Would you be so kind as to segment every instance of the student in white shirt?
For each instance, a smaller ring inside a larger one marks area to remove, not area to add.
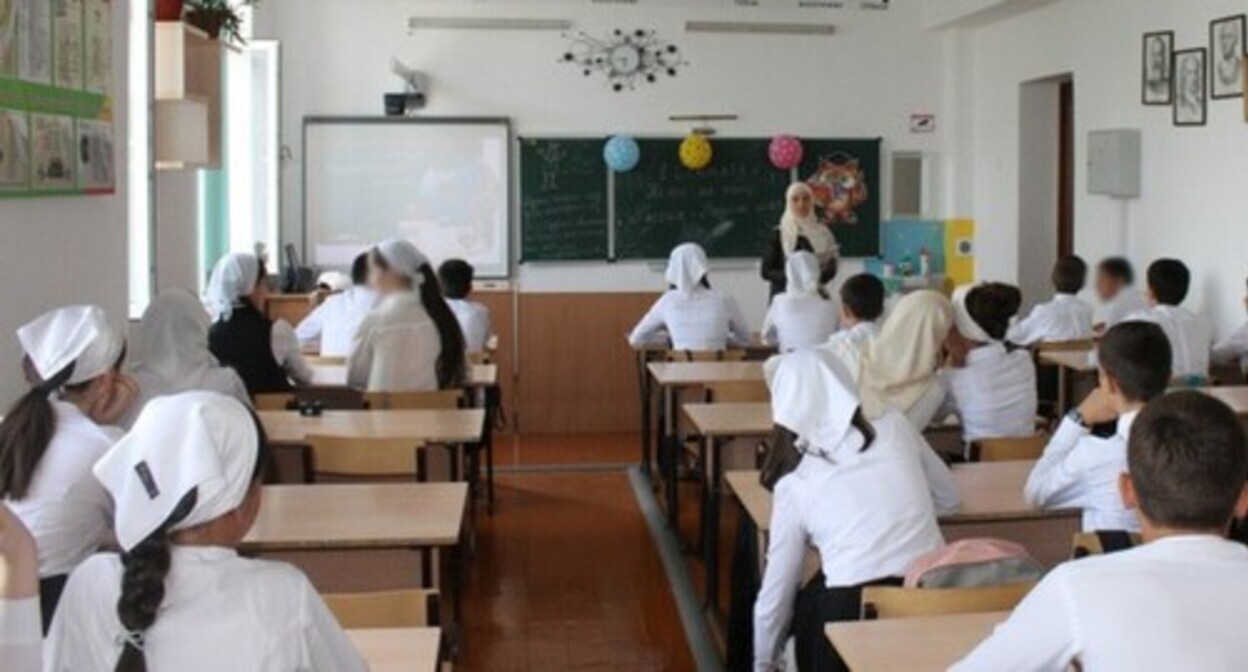
[[[1062,671],[1076,667],[1087,672],[1139,670],[1244,670],[1248,649],[1242,626],[1248,619],[1248,547],[1223,538],[1233,515],[1248,512],[1244,484],[1248,471],[1244,431],[1234,413],[1220,402],[1196,391],[1171,393],[1150,403],[1133,425],[1127,462],[1130,470],[1118,478],[1124,504],[1138,513],[1144,544],[1130,550],[1063,563],[1042,580],[985,642],[952,668],[956,672],[997,672],[1003,670]]]
[[[88,670],[179,670],[190,672],[214,670],[364,670],[368,669],[307,578],[288,564],[239,557],[236,548],[257,519],[269,453],[258,419],[239,401],[215,393],[193,392],[155,399],[143,412],[132,430],[95,465],[94,474],[116,501],[115,528],[121,552],[95,555],[72,574],[46,645],[48,672]]]
[[[54,310],[19,328],[17,335],[25,354],[24,365],[32,388],[8,410],[0,424],[0,495],[36,538],[39,549],[39,570],[44,618],[50,621],[69,571],[109,539],[110,504],[107,497],[90,476],[91,467],[121,433],[110,426],[127,411],[139,392],[135,383],[119,373],[126,345],[120,330],[110,322],[102,309],[94,306],[75,306]]]
[[[380,302],[360,326],[348,363],[348,385],[369,392],[431,391],[458,387],[464,381],[466,361],[463,332],[443,297],[436,277],[427,258],[409,241],[394,239],[380,244],[370,252],[371,284],[380,296]]]
[[[0,661],[7,672],[41,672],[43,639],[40,623],[40,611],[37,549],[33,538],[20,519],[5,505],[0,502]]]
[[[1094,332],[1099,334],[1125,320],[1131,315],[1148,307],[1147,301],[1134,286],[1135,276],[1132,264],[1124,257],[1110,257],[1101,261],[1096,271],[1095,291],[1100,303],[1095,313]]]
[[[944,359],[944,345],[954,325],[953,307],[948,298],[938,292],[925,290],[908,294],[900,300],[882,327],[878,336],[870,341],[862,351],[857,379],[863,390],[868,389],[906,416],[917,431],[923,431],[932,421],[944,403],[946,391],[940,380],[939,371]]]
[[[1076,296],[1085,286],[1088,272],[1087,265],[1080,257],[1072,255],[1059,259],[1053,268],[1052,279],[1056,293],[1050,302],[1035,306],[1027,318],[1015,324],[1007,334],[1007,341],[1022,346],[1031,346],[1038,343],[1076,341],[1090,339],[1093,335],[1093,309]]]
[[[825,343],[837,329],[839,309],[820,282],[820,267],[818,258],[810,252],[799,251],[789,256],[786,262],[787,285],[785,292],[774,297],[765,318],[762,333],[764,342],[777,346],[782,353],[801,348],[813,347]]]
[[[303,386],[312,383],[312,371],[304,359],[294,329],[284,320],[270,320],[265,312],[269,291],[266,266],[263,261],[251,254],[234,253],[221,258],[214,267],[203,299],[213,320],[209,333],[209,348],[221,364],[234,369],[247,387],[250,395],[287,392],[293,389],[291,381]]]
[[[1246,322],[1237,329],[1216,343],[1211,354],[1211,361],[1216,364],[1223,365],[1232,363],[1238,365],[1241,371],[1248,370],[1248,322]],[[1244,300],[1245,307],[1248,307],[1248,294]]]
[[[751,335],[736,301],[731,296],[712,289],[708,277],[709,266],[704,250],[696,244],[686,243],[673,248],[665,276],[669,288],[640,321],[629,336],[630,346],[637,348],[670,340],[672,349],[699,352],[724,350],[730,345],[745,345],[750,341]]]
[[[245,403],[251,403],[245,384],[233,369],[221,366],[208,348],[208,335],[211,319],[200,301],[187,291],[174,290],[163,294],[149,304],[136,330],[130,357],[131,363],[130,372],[139,389],[139,397],[118,425],[127,428],[131,426],[146,403],[156,397],[193,390],[212,391],[234,397]]]
[[[1035,434],[1035,418],[1038,406],[1035,365],[1030,353],[1022,349],[1011,349],[1003,342],[1009,323],[1021,305],[1021,293],[1017,287],[1000,283],[958,287],[953,296],[956,328],[950,334],[949,351],[955,354],[942,375],[948,391],[945,411],[959,415],[964,440],[968,445],[980,439],[1026,437]]]
[[[1153,322],[1162,328],[1170,342],[1173,357],[1172,376],[1182,384],[1199,385],[1207,381],[1212,340],[1209,326],[1205,319],[1181,306],[1188,294],[1191,279],[1190,272],[1184,263],[1176,259],[1159,259],[1150,265],[1147,276],[1151,308],[1134,314],[1130,319]]]
[[[366,252],[354,259],[349,286],[330,296],[299,323],[296,331],[301,347],[316,348],[321,357],[345,357],[349,355],[354,338],[361,323],[377,303],[377,294],[368,285],[368,256]]]
[[[879,334],[878,321],[883,314],[886,291],[882,282],[875,276],[863,273],[849,278],[842,285],[840,291],[840,327],[821,348],[834,354],[856,376],[860,370],[861,358],[867,343]]]
[[[754,669],[758,672],[782,670],[783,646],[793,624],[800,670],[837,670],[845,667],[822,633],[827,621],[858,619],[862,587],[875,584],[899,585],[909,563],[944,544],[936,517],[956,510],[960,498],[947,468],[899,412],[878,408],[876,417],[860,400],[849,374],[834,357],[813,348],[780,356],[769,364],[774,423],[781,438],[771,450],[765,484],[774,489],[766,568],[754,610]],[[803,558],[811,547],[819,553],[822,571],[799,593]]]
[[[473,290],[475,270],[468,262],[458,259],[452,259],[444,262],[439,266],[438,275],[441,286],[450,308],[458,320],[464,335],[467,352],[471,354],[486,352],[492,333],[489,309],[483,304],[469,300]]]
[[[1032,505],[1048,509],[1083,509],[1083,530],[1088,532],[1107,530],[1138,531],[1138,521],[1118,495],[1118,476],[1126,470],[1127,440],[1137,415],[1147,402],[1165,393],[1170,380],[1170,348],[1164,333],[1154,324],[1128,320],[1110,329],[1098,344],[1099,385],[1080,406],[1066,416],[1031,473],[1025,487],[1025,497]],[[1091,435],[1091,426],[1117,421],[1116,433],[1107,439]]]

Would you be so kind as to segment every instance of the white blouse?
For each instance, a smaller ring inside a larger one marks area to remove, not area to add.
[[[766,315],[762,330],[762,337],[766,343],[777,346],[781,352],[823,345],[836,331],[839,324],[839,308],[834,301],[823,298],[816,294],[793,295],[785,293],[775,296]]]
[[[275,320],[270,333],[270,346],[275,360],[286,373],[288,377],[298,385],[310,385],[313,379],[313,373],[302,353],[301,345],[294,329],[286,320]]]
[[[436,366],[441,349],[441,339],[438,329],[424,307],[419,296],[413,292],[398,292],[385,297],[361,324],[348,364],[348,385],[369,392],[435,391],[439,388]]]
[[[42,668],[42,652],[43,642],[40,611],[40,601],[38,596],[24,599],[15,600],[0,598],[0,659],[6,672],[39,672]]]
[[[377,295],[373,290],[362,286],[354,286],[344,291],[330,296],[298,324],[296,332],[301,347],[319,346],[319,354],[323,357],[345,357],[350,354],[353,341],[360,325],[377,303]]]
[[[1138,412],[1130,412],[1118,418],[1116,435],[1108,438],[1100,438],[1069,418],[1063,420],[1029,477],[1024,490],[1025,498],[1034,506],[1050,509],[1082,508],[1082,526],[1084,531],[1117,530],[1139,531],[1140,525],[1137,517],[1122,501],[1119,489],[1119,476],[1127,471],[1127,439]]]
[[[1248,368],[1248,322],[1246,322],[1237,329],[1223,338],[1214,346],[1212,354],[1212,362],[1219,364],[1226,364],[1235,363],[1242,369]]]
[[[1096,322],[1108,329],[1124,321],[1133,314],[1148,308],[1147,302],[1143,296],[1132,287],[1125,287],[1114,298],[1101,304],[1096,311]]]
[[[817,456],[805,456],[795,471],[779,480],[775,488],[770,526],[766,568],[754,611],[754,635],[755,669],[761,672],[775,670],[791,622],[804,556],[812,545],[819,553],[827,587],[848,587],[883,578],[903,576],[909,565],[920,556],[941,547],[944,543],[936,517],[957,510],[960,495],[946,466],[901,414],[891,412],[872,422],[877,435],[871,447],[852,461],[838,464]]]
[[[1035,365],[1030,354],[1024,350],[1007,351],[1002,343],[990,343],[971,350],[967,355],[966,364],[961,368],[947,368],[942,373],[943,384],[948,391],[944,411],[957,414],[961,422],[963,438],[968,443],[982,439],[1025,437],[1035,435],[1035,419],[1038,406]]]
[[[630,345],[635,348],[656,344],[670,339],[672,349],[694,351],[717,351],[726,349],[730,345],[744,345],[749,343],[751,334],[737,303],[731,296],[712,289],[699,289],[690,293],[684,293],[674,290],[665,293],[635,327],[629,338]]]
[[[99,547],[111,539],[112,505],[107,493],[94,477],[91,468],[121,435],[119,430],[99,426],[72,404],[54,399],[52,404],[57,420],[57,429],[36,470],[25,499],[6,501],[13,512],[31,532],[38,549],[40,578],[44,578],[67,574]]]
[[[1074,295],[1058,293],[1050,302],[1036,306],[1027,318],[1013,325],[1007,333],[1007,340],[1018,345],[1027,346],[1043,342],[1061,342],[1083,340],[1091,338],[1093,334],[1093,312],[1090,306]]]
[[[448,299],[447,303],[459,322],[465,340],[466,352],[471,353],[479,353],[485,351],[492,333],[489,309],[482,304],[464,299]]]
[[[1248,547],[1209,535],[1171,536],[1128,550],[1061,564],[1042,580],[985,642],[951,669],[957,672],[997,672],[1005,670],[1064,671],[1076,660],[1088,672],[1107,670],[1243,670],[1248,659],[1248,639],[1244,638],[1243,625],[1248,618]]]
[[[163,601],[156,621],[145,634],[145,651],[148,669],[190,672],[214,672],[225,670],[264,672],[320,671],[363,672],[368,667],[306,577],[296,569],[283,563],[242,558],[228,548],[174,546]],[[47,672],[72,672],[113,669],[122,648],[118,640],[124,629],[116,614],[123,568],[118,554],[99,554],[82,564],[69,579],[46,643]]]
[[[1172,349],[1172,378],[1196,377],[1208,376],[1212,339],[1209,325],[1202,317],[1180,306],[1157,305],[1148,310],[1135,313],[1130,319],[1151,322],[1158,325],[1165,332]]]

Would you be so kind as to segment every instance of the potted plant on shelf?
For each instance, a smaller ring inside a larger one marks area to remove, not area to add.
[[[157,0],[156,5],[156,21],[181,21],[184,7],[184,0]]]
[[[186,0],[186,11],[185,20],[190,24],[205,31],[212,39],[245,44],[245,39],[241,36],[242,19],[238,13],[240,7],[257,5],[260,0]]]

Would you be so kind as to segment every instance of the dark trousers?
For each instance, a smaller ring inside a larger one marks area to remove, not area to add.
[[[854,586],[829,588],[825,586],[825,577],[821,571],[799,592],[796,599],[793,625],[796,647],[797,666],[800,672],[850,672],[848,667],[825,636],[826,623],[844,621],[855,621],[860,619],[863,588],[870,586],[901,586],[904,580],[891,577]]]
[[[54,614],[68,579],[68,574],[44,578],[40,580],[40,598],[43,627],[43,631],[46,636],[50,628]]]

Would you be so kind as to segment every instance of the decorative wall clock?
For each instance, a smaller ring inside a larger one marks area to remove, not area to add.
[[[661,77],[675,77],[680,69],[688,65],[678,47],[659,38],[654,30],[637,29],[630,31],[615,29],[607,38],[598,38],[583,32],[564,35],[570,42],[560,61],[580,68],[586,77],[599,73],[604,76],[609,86],[616,92],[635,89],[641,83],[656,83]]]

